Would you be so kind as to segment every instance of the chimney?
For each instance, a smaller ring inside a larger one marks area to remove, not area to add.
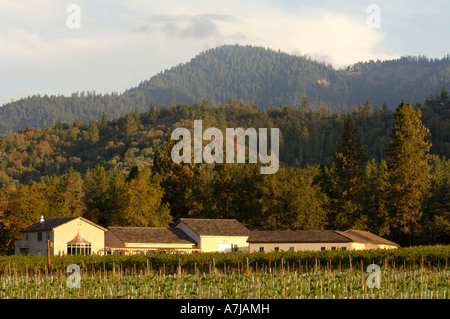
[[[40,216],[39,222],[42,223],[43,223],[45,219],[44,220],[44,216]]]

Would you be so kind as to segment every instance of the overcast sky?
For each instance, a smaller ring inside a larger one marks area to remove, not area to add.
[[[237,1],[115,0],[0,0],[0,105],[33,94],[57,94],[68,95],[77,91],[95,91],[99,93],[123,92],[156,74],[178,64],[187,62],[200,52],[224,44],[236,44],[261,46],[293,54],[310,56],[316,60],[329,62],[337,68],[372,59],[389,59],[407,55],[423,55],[433,58],[441,58],[450,53],[450,1],[396,0],[387,1],[325,0],[305,1],[295,0]],[[70,4],[75,4],[80,9],[79,16]]]

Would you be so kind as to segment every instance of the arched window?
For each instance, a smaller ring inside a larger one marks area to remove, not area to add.
[[[90,255],[91,253],[91,244],[67,244],[67,254],[70,255]]]

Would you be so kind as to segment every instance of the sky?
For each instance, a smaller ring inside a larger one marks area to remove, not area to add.
[[[260,46],[296,55],[306,55],[315,60],[332,64],[337,69],[362,61],[393,59],[408,55],[441,58],[450,53],[450,1],[444,0],[373,0],[367,1],[345,0],[259,0],[195,1],[163,0],[0,0],[0,105],[34,94],[69,95],[75,92],[92,91],[99,93],[122,92],[163,71],[179,64],[187,62],[201,52],[224,44],[235,44]]]

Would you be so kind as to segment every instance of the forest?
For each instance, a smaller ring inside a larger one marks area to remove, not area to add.
[[[374,105],[384,105],[392,112],[403,98],[414,103],[425,101],[437,88],[450,87],[450,59],[448,55],[440,59],[431,59],[421,56],[417,57],[407,56],[392,60],[360,62],[342,69],[337,69],[328,64],[315,61],[306,56],[298,56],[260,47],[233,45],[224,45],[198,54],[188,62],[161,72],[140,83],[135,87],[120,93],[75,92],[69,96],[57,95],[35,95],[5,104],[0,109],[0,133],[23,130],[29,126],[43,128],[47,126],[52,127],[56,121],[71,123],[77,120],[87,123],[93,120],[100,120],[104,111],[109,121],[135,111],[146,112],[152,102],[157,106],[169,105],[173,106],[186,104],[190,105],[201,104],[205,98],[213,105],[226,105],[231,97],[236,102],[253,101],[262,111],[275,106],[288,105],[294,108],[301,107],[303,98],[307,96],[313,106],[325,107],[334,112],[349,112],[353,105],[363,104],[368,100]]]
[[[144,112],[135,111],[110,120],[104,111],[99,120],[66,122],[57,121],[53,127],[29,128],[0,136],[0,246],[3,254],[11,254],[20,229],[36,222],[41,214],[48,218],[71,216],[83,216],[103,226],[137,226],[168,227],[180,217],[235,218],[251,229],[364,229],[405,245],[448,243],[450,239],[450,162],[448,158],[450,151],[450,99],[444,86],[422,104],[399,103],[395,111],[368,102],[356,106],[346,113],[337,113],[304,97],[298,107],[282,105],[262,110],[253,102],[235,102],[230,98],[227,104],[212,105],[206,98],[199,104],[155,107],[152,102]],[[224,131],[226,127],[280,128],[280,170],[274,175],[260,175],[259,164],[173,164],[169,154],[175,142],[170,139],[171,131],[178,126],[192,129],[194,119],[202,119],[204,127],[216,127]]]

